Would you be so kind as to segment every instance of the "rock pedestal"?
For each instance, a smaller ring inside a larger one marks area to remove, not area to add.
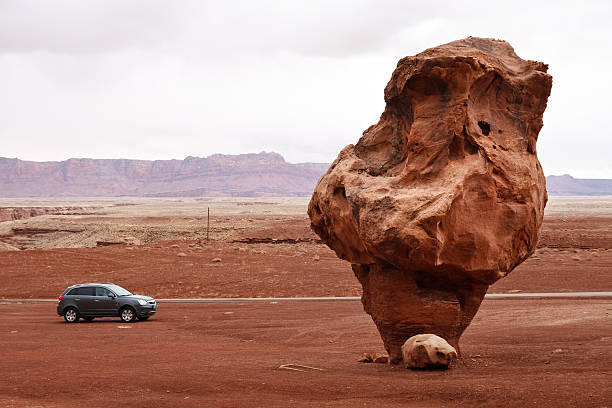
[[[378,123],[367,129],[357,144],[345,147],[317,185],[308,208],[312,228],[339,257],[350,262],[363,288],[362,302],[378,328],[392,362],[401,362],[401,346],[411,336],[422,333],[438,334],[456,348],[461,335],[477,311],[489,285],[510,272],[534,251],[538,238],[547,197],[543,172],[536,155],[536,143],[552,82],[545,63],[522,60],[505,41],[471,37],[427,50],[415,56],[401,59],[385,89],[386,107]]]
[[[352,268],[363,287],[362,303],[366,312],[370,314],[377,327],[392,363],[396,364],[401,361],[401,347],[409,337],[424,333],[434,333],[448,341],[452,346],[458,349],[459,338],[476,313],[489,286],[472,281],[472,286],[449,289],[417,282],[411,274],[392,268],[375,265],[359,265],[353,264]]]

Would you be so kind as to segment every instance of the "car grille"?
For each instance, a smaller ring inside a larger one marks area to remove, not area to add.
[[[156,303],[156,301],[155,300],[151,300],[147,302],[150,304],[153,305],[157,304]]]

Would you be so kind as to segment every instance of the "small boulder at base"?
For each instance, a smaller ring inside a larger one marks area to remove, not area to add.
[[[373,362],[373,359],[371,354],[369,353],[364,353],[359,357],[358,362],[366,363],[370,363]]]
[[[445,339],[433,334],[421,334],[410,337],[401,348],[404,364],[406,368],[447,369],[450,363],[457,358],[457,351]]]
[[[372,362],[374,363],[383,364],[387,364],[389,360],[389,356],[387,354],[383,354],[375,353],[372,356]]]

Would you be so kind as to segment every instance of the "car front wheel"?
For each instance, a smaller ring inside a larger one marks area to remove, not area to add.
[[[120,312],[120,316],[121,320],[125,323],[130,323],[134,321],[136,317],[136,315],[134,309],[130,307],[124,307]]]
[[[79,313],[77,309],[70,307],[64,313],[64,318],[67,323],[74,323],[78,321],[79,319]]]

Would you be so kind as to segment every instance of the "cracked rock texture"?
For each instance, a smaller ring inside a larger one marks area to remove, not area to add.
[[[386,107],[378,123],[367,129],[357,144],[345,147],[316,186],[308,210],[313,229],[339,257],[352,263],[353,270],[363,287],[362,301],[366,312],[372,316],[393,364],[402,361],[401,346],[413,335],[427,333],[439,335],[456,348],[461,335],[476,313],[489,285],[510,272],[533,252],[537,243],[547,197],[543,172],[536,155],[536,143],[552,82],[545,63],[520,59],[506,41],[471,37],[426,50],[418,55],[401,59],[385,89]]]

